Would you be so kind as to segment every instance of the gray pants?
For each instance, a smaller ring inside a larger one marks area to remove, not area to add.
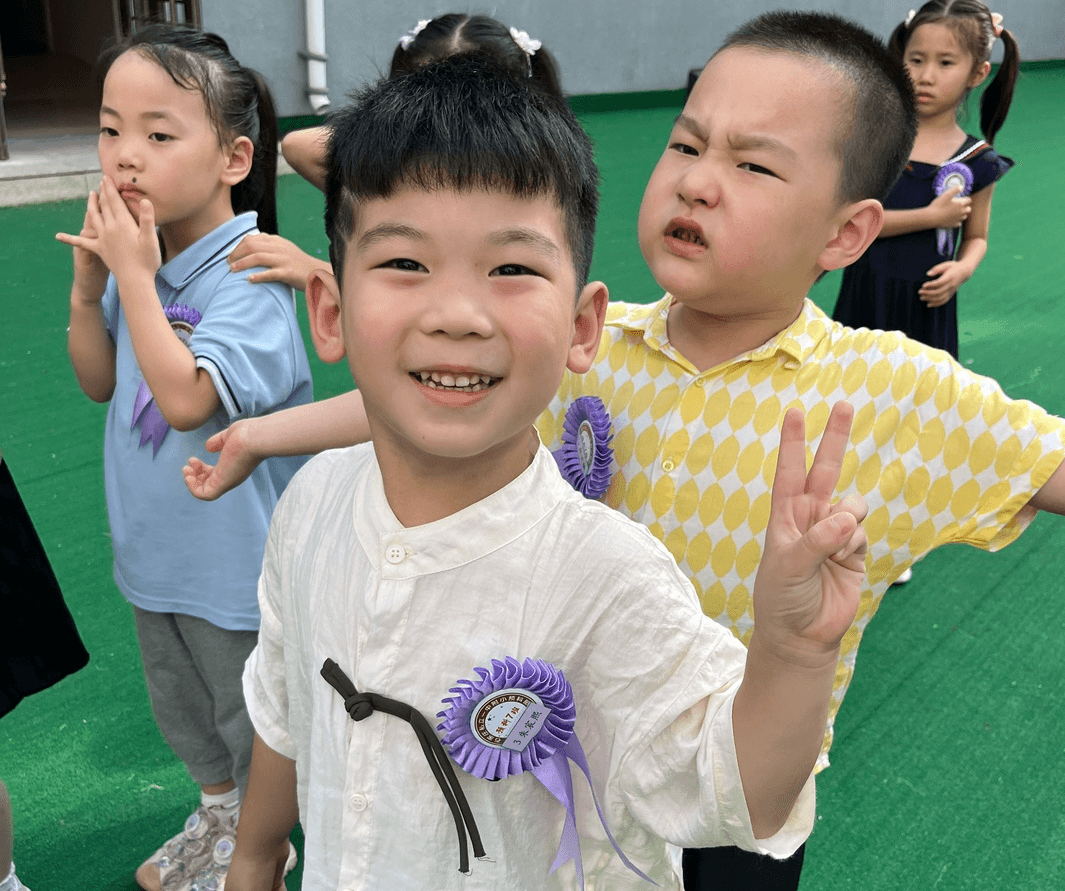
[[[213,785],[232,779],[244,793],[247,781],[254,732],[243,697],[242,678],[244,663],[257,642],[257,631],[229,631],[200,618],[181,614],[149,612],[133,606],[137,632],[152,708],[159,728],[170,747],[185,764],[194,781],[201,785]]]

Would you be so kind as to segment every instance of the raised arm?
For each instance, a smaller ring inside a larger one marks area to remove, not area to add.
[[[97,402],[109,402],[115,386],[115,345],[106,326],[102,306],[109,271],[102,260],[94,253],[76,245],[73,250],[74,281],[71,293],[70,322],[68,333],[68,350],[79,385],[88,397]],[[95,238],[96,234],[87,211],[79,237]],[[91,193],[88,200],[89,208],[93,208],[97,200],[96,193]]]
[[[296,791],[296,773],[295,762],[273,750],[256,733],[254,740],[248,784],[238,824],[235,851],[226,879],[226,888],[230,891],[284,891],[284,868],[288,854],[289,835],[299,819]]]
[[[330,131],[328,127],[322,126],[290,132],[282,139],[281,148],[284,158],[303,178],[321,190],[325,190],[327,171],[325,159]]]
[[[186,431],[201,427],[222,404],[209,373],[197,367],[195,357],[173,331],[155,289],[155,274],[161,262],[153,208],[147,198],[141,201],[138,220],[134,218],[109,177],[104,177],[97,200],[90,199],[88,214],[89,234],[57,235],[59,240],[95,254],[115,275],[136,359],[163,418],[175,429]]]
[[[183,470],[186,483],[191,493],[202,500],[214,500],[244,482],[261,461],[272,456],[311,454],[368,441],[370,436],[361,394],[354,390],[327,400],[298,406],[259,417],[239,421],[209,439],[206,444],[207,450],[220,453],[218,463],[213,467],[192,456]]]
[[[860,496],[850,496],[834,506],[831,501],[847,446],[854,409],[842,401],[834,407],[810,471],[806,472],[804,422],[800,411],[793,409],[784,416],[765,547],[755,584],[753,603],[755,621],[743,679],[733,706],[734,736],[743,789],[756,838],[769,838],[782,828],[816,762],[824,734],[840,643],[856,614],[864,571],[866,540],[861,524],[866,508]]]

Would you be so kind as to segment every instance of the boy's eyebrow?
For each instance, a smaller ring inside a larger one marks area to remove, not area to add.
[[[529,247],[549,259],[558,261],[562,256],[558,244],[549,237],[534,229],[519,226],[505,229],[491,233],[488,238],[489,244],[502,247],[517,245]]]
[[[424,232],[414,227],[402,224],[385,222],[372,227],[361,235],[355,245],[356,251],[363,251],[383,241],[393,238],[398,238],[415,241],[426,241],[427,237]]]
[[[775,138],[764,135],[733,134],[728,136],[727,141],[729,148],[734,151],[755,150],[766,150],[778,153],[792,159],[797,159],[797,154],[790,146]],[[701,141],[707,144],[710,140],[710,136],[707,130],[691,117],[682,113],[675,120],[675,125],[685,129]]]

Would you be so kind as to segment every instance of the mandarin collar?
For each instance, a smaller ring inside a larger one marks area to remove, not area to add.
[[[379,466],[374,460],[356,488],[353,506],[353,517],[356,534],[368,558],[383,578],[410,578],[456,568],[481,558],[505,546],[529,531],[574,490],[562,479],[551,452],[541,442],[529,467],[510,483],[486,498],[454,514],[428,524],[407,528],[399,522],[387,501]]]

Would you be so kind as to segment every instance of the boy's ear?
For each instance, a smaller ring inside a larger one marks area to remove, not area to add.
[[[574,325],[574,335],[567,362],[567,369],[581,375],[589,370],[598,352],[609,297],[606,285],[598,280],[587,284],[578,298]]]
[[[227,163],[223,173],[223,182],[227,185],[233,186],[243,181],[250,173],[253,161],[254,145],[248,137],[240,136],[228,148],[226,154]]]
[[[342,333],[340,296],[336,277],[331,273],[319,268],[310,275],[306,290],[306,299],[311,337],[317,354],[323,362],[332,363],[340,361],[346,354]]]
[[[828,242],[818,260],[818,264],[825,270],[840,269],[853,263],[862,255],[879,234],[884,220],[884,210],[882,204],[874,199],[866,199],[850,205],[844,212],[845,219],[832,240]]]

